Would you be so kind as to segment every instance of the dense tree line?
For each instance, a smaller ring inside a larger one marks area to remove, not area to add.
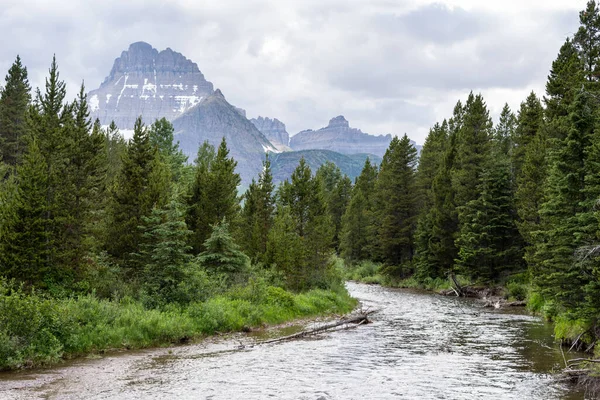
[[[224,138],[217,149],[207,142],[200,145],[196,159],[191,164],[180,150],[171,124],[163,118],[146,127],[138,117],[131,140],[125,141],[114,123],[105,128],[90,119],[84,86],[73,103],[66,101],[66,85],[60,78],[56,59],[52,61],[45,87],[32,97],[26,70],[18,56],[7,76],[0,98],[0,167],[1,179],[0,218],[0,275],[59,296],[92,291],[101,296],[127,295],[137,297],[150,307],[202,298],[202,286],[208,277],[227,286],[246,284],[253,275],[266,273],[286,288],[301,291],[317,287],[326,288],[341,281],[340,272],[333,267],[332,258],[339,239],[342,215],[350,196],[351,182],[331,163],[313,173],[303,160],[290,179],[277,188],[273,184],[269,158],[265,159],[263,172],[242,196],[238,192],[240,179]]]
[[[333,285],[341,279],[332,257],[337,251],[349,265],[373,260],[383,265],[381,272],[392,279],[412,277],[422,282],[459,275],[485,285],[504,284],[514,279],[531,285],[531,296],[543,300],[551,318],[560,315],[594,328],[600,317],[600,213],[600,11],[594,0],[580,14],[578,33],[565,41],[552,65],[543,99],[531,92],[514,114],[506,104],[495,127],[482,95],[470,93],[465,101],[458,101],[450,117],[432,127],[419,156],[407,136],[393,138],[379,167],[367,160],[359,177],[353,183],[330,162],[313,172],[302,159],[290,179],[275,188],[268,156],[261,174],[241,196],[238,192],[240,179],[224,138],[217,149],[207,142],[200,144],[196,159],[190,164],[175,142],[171,124],[163,118],[146,127],[138,118],[132,139],[126,142],[114,124],[104,128],[90,120],[84,87],[73,102],[67,102],[65,83],[60,80],[56,60],[52,61],[44,90],[32,96],[26,69],[18,57],[8,72],[0,100],[0,275],[56,294],[93,291],[109,298],[116,291],[139,298],[149,307],[194,301],[206,288],[206,276],[218,277],[223,285],[237,285],[266,270],[283,287],[297,291]]]
[[[458,102],[451,117],[431,129],[422,149],[418,166],[414,163],[414,151],[406,139],[394,139],[378,171],[368,163],[355,183],[342,226],[341,253],[347,261],[375,260],[384,263],[387,272],[403,278],[411,274],[421,281],[459,274],[483,284],[505,283],[515,277],[531,284],[533,295],[543,299],[552,317],[559,314],[570,320],[583,320],[588,327],[595,328],[600,317],[600,272],[599,261],[600,217],[598,204],[600,199],[600,13],[596,1],[589,1],[585,10],[580,13],[580,26],[573,38],[567,38],[551,68],[543,99],[532,93],[522,102],[516,116],[506,104],[495,128],[482,95],[470,94],[464,103]]]

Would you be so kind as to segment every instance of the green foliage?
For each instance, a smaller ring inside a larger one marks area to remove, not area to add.
[[[229,225],[225,219],[219,224],[214,225],[211,236],[204,242],[205,251],[199,254],[198,259],[199,264],[208,271],[219,274],[225,274],[230,277],[235,281],[247,273],[250,262],[249,258],[240,250],[238,245],[234,241],[229,232]]]
[[[126,260],[129,255],[137,251],[142,240],[142,233],[138,228],[142,223],[142,217],[149,216],[153,208],[162,206],[168,198],[167,182],[163,179],[165,169],[159,158],[157,151],[151,146],[148,131],[144,126],[140,117],[135,122],[133,139],[129,142],[123,161],[123,166],[119,173],[115,187],[111,190],[111,200],[108,211],[109,223],[107,230],[106,247],[111,255],[121,260]],[[129,262],[130,276],[134,277],[139,274],[140,266],[135,267]]]
[[[15,61],[9,70],[5,80],[5,84],[0,94],[0,159],[7,164],[13,166],[17,165],[21,160],[22,155],[25,151],[26,147],[27,120],[29,105],[31,98],[27,71],[26,67],[22,65],[20,57],[18,55]]]
[[[377,246],[377,258],[388,265],[401,268],[412,260],[414,250],[413,241],[413,236],[416,225],[418,192],[416,191],[415,182],[416,150],[406,135],[401,138],[394,138],[384,156],[377,179],[375,187],[375,206],[376,212],[375,221],[378,239]]]
[[[240,211],[239,199],[237,189],[241,181],[239,174],[235,173],[236,161],[228,157],[229,153],[224,137],[216,153],[213,146],[206,142],[200,147],[196,161],[196,169],[195,178],[188,193],[187,200],[188,212],[186,219],[189,228],[193,233],[190,244],[196,254],[204,250],[203,245],[211,233],[212,226],[220,222],[225,218],[232,225],[237,225]]]
[[[23,163],[18,168],[18,178],[16,187],[8,188],[3,199],[2,232],[0,236],[0,268],[1,274],[7,277],[17,279],[30,285],[45,287],[49,280],[55,279],[50,261],[55,250],[54,239],[51,235],[47,200],[48,186],[46,163],[39,150],[37,143],[33,140],[24,156]]]
[[[253,180],[244,196],[244,205],[242,210],[239,231],[242,247],[246,253],[253,259],[264,261],[264,257],[267,248],[268,234],[273,224],[275,209],[274,187],[272,177],[269,156],[267,155],[263,165],[263,171],[260,176],[258,183]]]
[[[357,304],[344,290],[334,291],[315,290],[295,295],[278,288],[259,283],[257,287],[249,289],[240,288],[236,291],[215,296],[203,302],[195,302],[184,308],[173,308],[148,310],[142,304],[131,299],[116,301],[101,300],[93,295],[61,300],[44,298],[35,292],[27,293],[21,288],[5,281],[0,282],[0,369],[13,369],[55,363],[61,359],[87,353],[120,348],[141,348],[166,343],[175,343],[213,333],[239,330],[249,327],[257,327],[267,323],[279,323],[295,318],[319,314],[348,312]],[[251,292],[262,293],[259,297],[242,294]]]
[[[157,120],[149,127],[149,134],[150,144],[158,149],[159,153],[164,161],[169,166],[171,178],[176,182],[180,181],[183,177],[185,173],[185,165],[188,159],[179,148],[179,142],[174,142],[174,129],[171,123],[163,117],[159,120]]]
[[[351,263],[372,258],[374,255],[373,251],[375,243],[374,225],[374,199],[373,195],[377,174],[377,169],[368,158],[365,162],[363,169],[352,190],[351,197],[342,217],[342,223],[340,237],[340,251],[341,255],[346,261]]]
[[[328,287],[328,264],[333,251],[333,244],[334,228],[327,212],[320,182],[317,178],[311,177],[311,170],[302,158],[298,166],[292,175],[291,182],[285,182],[279,187],[277,210],[273,228],[269,234],[269,240],[267,246],[267,260],[270,264],[274,264],[286,277],[288,287],[294,290],[303,290],[314,287]]]

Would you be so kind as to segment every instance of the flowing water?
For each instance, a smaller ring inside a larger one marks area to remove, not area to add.
[[[327,333],[314,338],[267,344],[253,345],[267,336],[288,334],[314,324],[251,335],[236,335],[225,338],[215,338],[192,345],[109,356],[101,359],[81,360],[53,369],[0,375],[0,398],[15,399],[245,399],[501,399],[584,399],[583,393],[574,392],[556,382],[551,373],[564,365],[563,357],[552,339],[552,327],[536,318],[525,314],[483,308],[479,302],[408,290],[397,290],[348,282],[350,293],[362,301],[363,307],[381,310],[372,317],[373,323],[352,329]]]

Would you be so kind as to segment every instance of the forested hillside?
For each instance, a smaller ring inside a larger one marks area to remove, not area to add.
[[[204,142],[191,165],[173,138],[173,126],[163,118],[146,127],[138,117],[131,141],[125,141],[114,124],[105,129],[90,118],[84,87],[75,101],[67,101],[65,83],[60,79],[56,60],[52,61],[45,87],[32,94],[26,68],[18,57],[7,74],[0,105],[0,368],[13,368],[52,362],[63,357],[118,347],[136,347],[187,340],[209,332],[237,330],[315,313],[348,311],[354,304],[342,286],[342,257],[354,277],[376,276],[376,281],[397,284],[407,280],[431,288],[451,278],[481,286],[505,286],[509,297],[528,301],[530,308],[555,321],[557,337],[584,350],[592,350],[600,335],[600,48],[600,8],[590,0],[574,36],[566,39],[552,65],[543,96],[532,92],[514,112],[506,105],[495,125],[482,95],[473,93],[457,102],[452,115],[432,127],[419,156],[407,136],[393,138],[379,166],[367,159],[354,183],[331,162],[312,172],[308,161],[301,157],[290,178],[275,187],[270,159],[266,156],[260,177],[239,197],[240,179],[224,138],[218,148]]]
[[[349,311],[355,304],[342,286],[339,262],[333,257],[341,217],[352,183],[330,164],[314,175],[303,160],[291,178],[276,193],[268,158],[258,182],[253,182],[245,196],[237,194],[241,180],[224,138],[217,149],[207,142],[201,145],[192,166],[173,139],[174,127],[163,118],[146,127],[138,117],[132,139],[126,142],[113,123],[106,129],[90,119],[84,87],[75,101],[67,102],[65,84],[60,78],[56,60],[52,61],[45,87],[32,96],[25,67],[18,56],[8,73],[0,98],[0,153],[2,157],[0,192],[0,369],[42,364],[63,357],[111,348],[134,347],[187,340],[208,333],[243,329],[306,315]]]
[[[450,276],[459,276],[471,284],[508,286],[510,297],[527,298],[531,307],[557,322],[557,336],[589,351],[600,336],[600,268],[598,251],[600,243],[600,70],[600,13],[596,3],[591,0],[580,14],[580,26],[575,35],[566,39],[551,67],[543,97],[532,92],[514,112],[506,104],[495,126],[482,96],[472,93],[455,105],[453,115],[432,127],[426,140],[417,167],[414,150],[406,138],[393,140],[378,171],[367,164],[353,189],[341,230],[341,253],[347,261],[355,264],[358,275],[379,274],[373,279],[391,282],[408,278],[430,287]]]

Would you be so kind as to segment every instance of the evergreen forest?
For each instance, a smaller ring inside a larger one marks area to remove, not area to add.
[[[44,88],[32,92],[25,67],[18,56],[7,74],[0,98],[0,369],[43,365],[64,358],[112,348],[132,348],[187,341],[205,334],[243,329],[321,313],[347,312],[355,306],[342,284],[348,278],[399,286],[444,287],[450,279],[473,285],[505,287],[507,297],[528,301],[529,308],[556,322],[556,337],[590,351],[600,336],[600,9],[594,0],[588,2],[575,35],[566,39],[550,69],[544,94],[531,93],[514,111],[507,104],[494,124],[482,94],[471,93],[456,103],[452,115],[432,126],[419,156],[407,135],[393,139],[380,165],[367,161],[354,183],[330,162],[313,172],[303,158],[288,180],[275,187],[267,154],[262,172],[243,194],[237,193],[241,181],[224,139],[217,149],[207,142],[200,144],[195,161],[180,152],[171,123],[163,118],[146,127],[139,117],[131,140],[126,141],[114,124],[104,128],[90,118],[84,86],[73,101],[66,99],[66,85],[60,78],[56,58],[51,63]]]

